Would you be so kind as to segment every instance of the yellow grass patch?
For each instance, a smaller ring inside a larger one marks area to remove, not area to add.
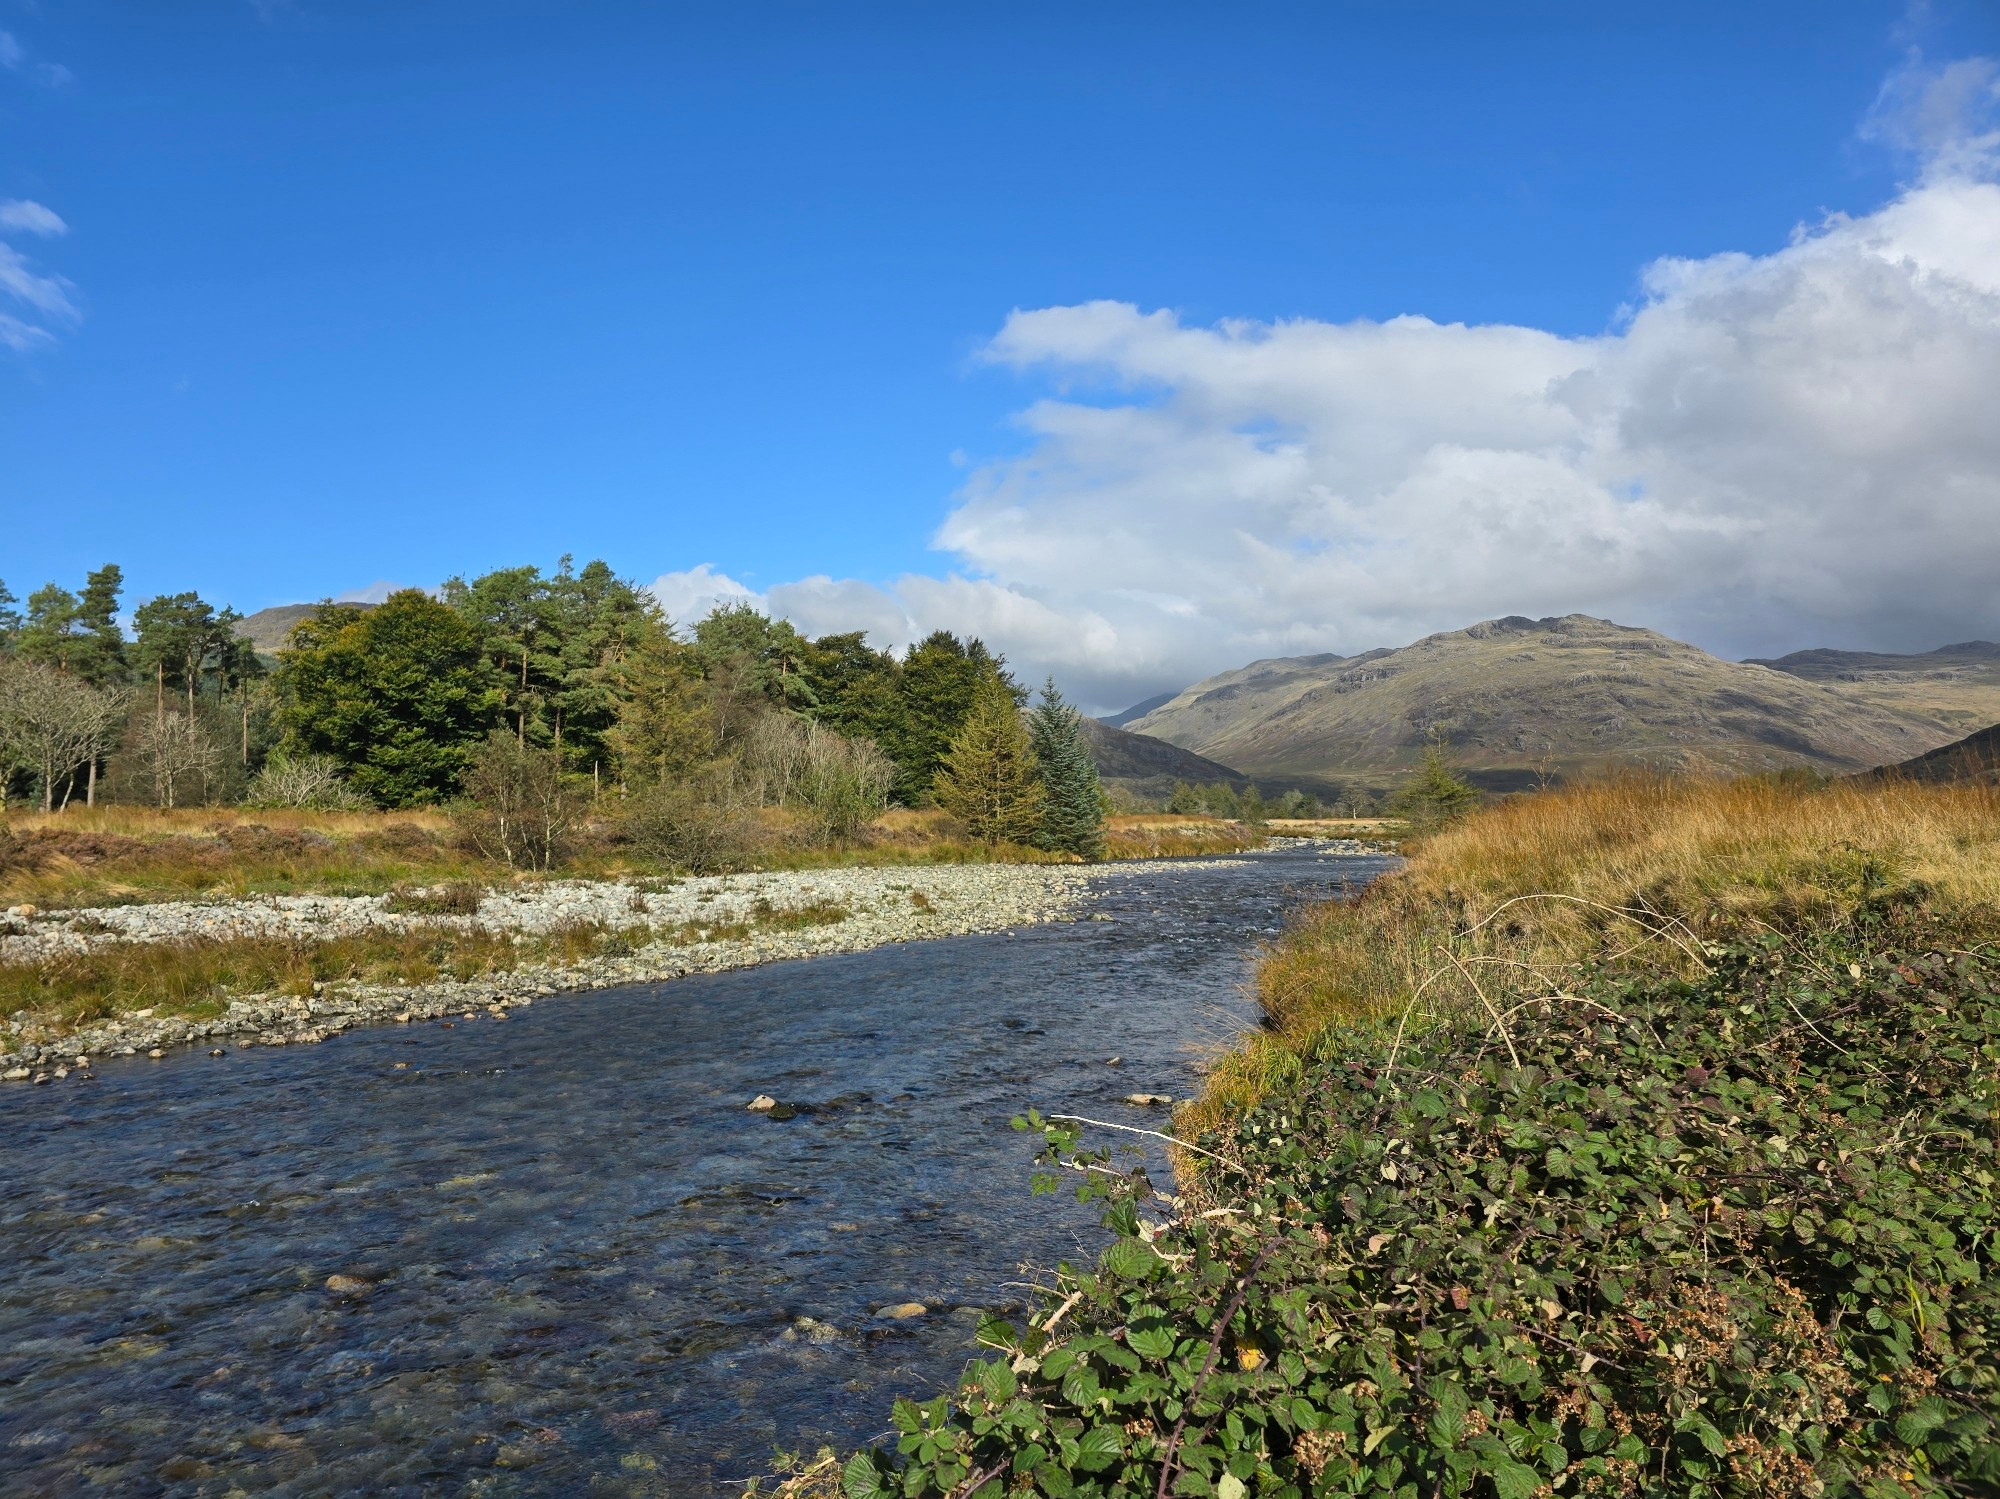
[[[1191,1127],[1247,1104],[1296,1074],[1330,1026],[1391,1015],[1417,1025],[1467,1017],[1487,1025],[1524,997],[1559,991],[1579,964],[1596,961],[1670,969],[1700,962],[1702,942],[1736,931],[1840,917],[1865,900],[1898,891],[1920,891],[1938,908],[2000,929],[2000,789],[1758,777],[1724,780],[1632,776],[1505,800],[1413,847],[1408,868],[1381,880],[1357,902],[1322,905],[1300,916],[1265,955],[1258,976],[1259,995],[1274,1026],[1219,1063]]]

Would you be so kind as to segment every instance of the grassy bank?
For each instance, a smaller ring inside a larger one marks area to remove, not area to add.
[[[169,811],[130,807],[73,808],[56,815],[13,813],[0,818],[0,907],[27,903],[45,911],[135,902],[274,894],[376,895],[404,885],[465,881],[489,885],[515,880],[517,871],[478,852],[442,812],[344,813],[206,808]],[[993,848],[967,838],[939,811],[894,811],[880,818],[858,838],[829,844],[808,840],[778,809],[765,809],[751,827],[748,844],[728,867],[745,870],[1057,861],[1059,856],[1011,844]],[[1235,851],[1258,845],[1262,836],[1238,823],[1204,817],[1113,817],[1106,835],[1112,858],[1174,857]],[[558,875],[583,879],[670,873],[623,842],[611,820],[586,825]]]
[[[1042,1181],[1103,1201],[1114,1240],[1093,1265],[1065,1268],[1021,1329],[990,1319],[980,1337],[1001,1356],[974,1364],[951,1394],[896,1406],[892,1444],[817,1464],[781,1486],[794,1495],[982,1499],[1027,1492],[1095,1499],[1340,1495],[1523,1499],[1563,1495],[1895,1497],[2000,1493],[2000,800],[1990,790],[1630,781],[1509,802],[1433,838],[1359,903],[1313,911],[1274,945],[1261,974],[1275,1029],[1217,1073],[1209,1098],[1175,1122],[1194,1172],[1170,1202],[1070,1121],[1023,1120],[1044,1134]]]
[[[1636,777],[1509,800],[1413,846],[1409,868],[1376,884],[1358,902],[1319,907],[1293,924],[1259,966],[1259,994],[1272,1026],[1217,1067],[1195,1125],[1213,1124],[1291,1081],[1328,1035],[1345,1023],[1392,1014],[1420,1027],[1440,1017],[1493,1016],[1530,997],[1562,990],[1586,964],[1628,971],[1693,973],[1707,943],[1749,933],[1835,922],[1864,902],[1897,891],[1916,892],[1942,913],[1991,911],[2000,899],[2000,793],[1989,787],[1794,782],[1773,778],[1714,781]]]

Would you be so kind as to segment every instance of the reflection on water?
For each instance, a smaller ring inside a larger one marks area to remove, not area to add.
[[[6,1186],[0,1209],[0,1489],[10,1494],[703,1494],[762,1469],[773,1450],[878,1433],[892,1395],[946,1388],[968,1356],[978,1315],[1023,1300],[1036,1267],[1094,1251],[1101,1231],[1072,1199],[1028,1196],[1029,1142],[1005,1125],[1026,1104],[1153,1124],[1119,1099],[1131,1091],[1192,1092],[1197,1054],[1226,1044],[1254,1015],[1241,991],[1251,949],[1294,903],[1372,879],[1384,862],[1293,851],[1114,876],[1093,909],[1112,918],[810,960],[542,1003],[507,1020],[358,1031],[313,1048],[104,1064],[97,1082],[0,1093]],[[744,1109],[760,1091],[797,1108],[781,1123]],[[891,1320],[881,1308],[916,1301],[928,1315]]]

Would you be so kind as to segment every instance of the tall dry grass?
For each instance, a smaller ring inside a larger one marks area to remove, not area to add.
[[[1319,906],[1295,921],[1260,963],[1257,989],[1272,1026],[1217,1064],[1193,1126],[1238,1109],[1297,1076],[1332,1026],[1390,1016],[1413,1026],[1464,1019],[1488,1025],[1525,997],[1555,992],[1587,962],[1684,970],[1702,961],[1702,943],[1754,927],[1788,931],[1846,914],[1870,898],[1913,891],[1946,913],[2000,932],[2000,788],[1887,781],[1817,783],[1777,777],[1713,780],[1634,776],[1506,800],[1407,849],[1411,862],[1351,903]]]

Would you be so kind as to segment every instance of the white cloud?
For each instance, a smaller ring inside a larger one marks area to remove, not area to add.
[[[1020,414],[1025,451],[975,467],[934,539],[955,565],[945,577],[906,576],[887,586],[820,578],[770,588],[761,600],[814,631],[865,626],[882,643],[941,626],[983,636],[1031,676],[1049,669],[1088,703],[1109,708],[1259,656],[1392,645],[1489,616],[1583,611],[1665,629],[1727,653],[1760,654],[1822,643],[1912,650],[2000,631],[2000,154],[1992,128],[1998,69],[1984,60],[1926,71],[1915,61],[1885,90],[1866,128],[1921,153],[1912,183],[1883,208],[1803,227],[1777,252],[1661,260],[1645,270],[1642,301],[1602,336],[1566,337],[1527,327],[1371,321],[1186,324],[1171,312],[1110,301],[1015,312],[985,348],[984,358],[1051,387]]]
[[[55,213],[42,204],[29,200],[0,200],[0,230],[15,230],[45,237],[64,235],[68,232],[68,225]]]
[[[767,601],[737,581],[717,571],[707,562],[693,568],[664,574],[651,583],[649,590],[671,620],[678,625],[691,625],[720,604],[747,602],[761,608],[768,608]]]

